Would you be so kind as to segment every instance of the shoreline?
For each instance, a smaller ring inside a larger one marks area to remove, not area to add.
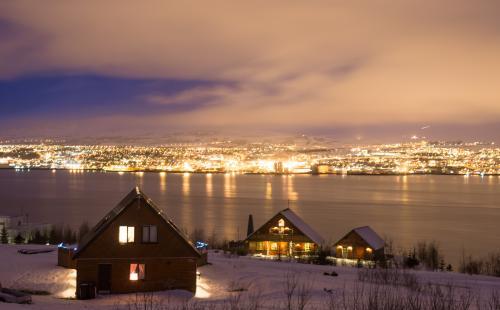
[[[353,172],[344,174],[342,173],[335,173],[331,172],[327,173],[315,173],[311,172],[301,173],[295,173],[291,172],[287,173],[259,172],[222,171],[194,171],[172,170],[148,169],[122,170],[91,169],[79,169],[57,168],[44,168],[40,167],[26,168],[0,167],[0,171],[5,170],[12,170],[22,172],[28,172],[32,170],[41,171],[49,171],[54,172],[58,171],[81,172],[92,172],[115,173],[155,173],[178,174],[186,173],[195,174],[230,174],[253,175],[273,175],[277,176],[290,175],[312,175],[317,176],[326,175],[349,176],[415,176],[413,175],[421,176],[425,175],[434,176],[438,175],[451,176],[465,176],[463,177],[474,176],[480,177],[487,176],[500,176],[500,174],[471,174],[449,173],[373,173]]]

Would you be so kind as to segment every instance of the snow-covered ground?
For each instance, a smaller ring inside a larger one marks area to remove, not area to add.
[[[244,298],[265,300],[268,305],[277,305],[285,300],[284,283],[287,274],[299,277],[302,283],[309,283],[311,287],[311,303],[316,304],[318,309],[327,296],[326,289],[335,292],[350,291],[358,282],[358,269],[353,267],[311,265],[255,259],[250,257],[237,257],[211,252],[208,257],[211,264],[199,268],[200,276],[196,295],[181,291],[157,292],[158,297],[172,302],[189,298],[195,301],[204,302],[208,301],[221,302],[240,293]],[[52,295],[44,296],[33,296],[33,304],[29,305],[0,304],[0,309],[93,309],[97,308],[115,309],[137,297],[133,294],[109,295],[86,301],[67,299],[75,293],[75,271],[56,266],[57,260],[57,251],[42,254],[24,255],[17,252],[21,248],[45,248],[49,246],[21,245],[0,245],[0,281],[3,287],[48,291]],[[421,283],[429,283],[451,284],[457,287],[469,287],[480,292],[489,292],[495,289],[500,291],[500,278],[481,276],[472,276],[455,273],[417,271],[416,275]],[[337,271],[338,277],[325,276],[324,272]],[[243,293],[235,292],[243,289]]]

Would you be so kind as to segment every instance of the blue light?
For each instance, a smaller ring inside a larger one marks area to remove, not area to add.
[[[208,247],[208,243],[206,243],[201,241],[197,241],[195,247],[198,249],[206,248]]]

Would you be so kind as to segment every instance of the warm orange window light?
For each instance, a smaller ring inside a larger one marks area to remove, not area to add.
[[[367,252],[371,253],[372,251],[372,249],[368,247],[366,249]]]
[[[285,225],[285,221],[282,219],[280,219],[278,223],[279,228],[280,227],[284,227]]]
[[[120,226],[119,229],[119,243],[123,244],[128,243],[133,243],[135,238],[134,236],[135,234],[135,228],[132,226]]]
[[[144,280],[145,278],[145,264],[130,264],[130,274],[129,278],[131,281]]]

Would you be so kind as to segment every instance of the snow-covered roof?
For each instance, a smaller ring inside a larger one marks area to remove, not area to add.
[[[248,236],[247,235],[247,240],[253,236],[263,227],[271,221],[277,217],[280,216],[285,218],[291,223],[301,232],[306,236],[313,242],[319,245],[324,244],[324,239],[311,227],[307,224],[294,212],[291,209],[287,208],[282,210],[275,215],[263,225],[258,229]]]
[[[323,244],[324,243],[324,239],[311,227],[306,223],[294,212],[290,209],[288,208],[279,212],[282,216],[289,220],[292,224],[315,243],[319,245]]]
[[[367,226],[362,226],[364,227],[359,227],[352,230],[355,232],[364,240],[375,250],[377,250],[384,247],[385,243],[385,242],[371,227]]]

